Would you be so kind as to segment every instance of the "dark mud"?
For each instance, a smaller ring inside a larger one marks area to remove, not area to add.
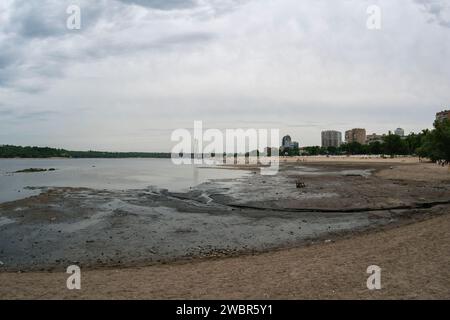
[[[256,173],[236,180],[220,180],[204,183],[186,193],[175,193],[154,188],[118,191],[77,188],[48,188],[37,196],[0,205],[0,270],[61,270],[71,264],[77,264],[86,268],[145,265],[176,260],[257,252],[277,248],[296,245],[315,240],[323,240],[343,234],[407,222],[449,212],[450,188],[448,182],[425,182],[381,179],[372,174],[378,170],[390,168],[385,164],[310,164],[306,166],[297,164],[282,164],[277,176],[262,176]],[[297,188],[295,183],[300,180],[305,187]]]

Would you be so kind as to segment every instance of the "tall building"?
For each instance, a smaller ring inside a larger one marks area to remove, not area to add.
[[[287,135],[282,138],[282,147],[287,148],[289,148],[291,146],[292,140],[290,136],[288,135]]]
[[[444,121],[442,120],[446,119],[450,120],[450,110],[446,110],[436,113],[436,121]]]
[[[288,135],[287,135],[282,138],[282,144],[280,150],[283,151],[291,149],[298,149],[299,147],[299,143],[295,141],[292,141],[291,137]]]
[[[342,133],[338,131],[330,130],[326,130],[328,131],[322,131],[321,135],[322,141],[322,147],[338,147],[341,145],[342,141]]]
[[[402,137],[406,134],[404,134],[404,129],[400,128],[397,128],[394,133],[399,136]]]
[[[366,143],[369,144],[375,142],[383,142],[383,136],[385,135],[379,135],[375,133],[371,134],[366,136]]]
[[[365,144],[366,142],[366,130],[361,128],[355,128],[345,132],[345,141],[348,143],[357,142],[361,144]]]

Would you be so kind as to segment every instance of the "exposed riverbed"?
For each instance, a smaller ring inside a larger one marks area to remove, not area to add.
[[[254,252],[295,245],[316,240],[322,241],[340,234],[408,221],[448,211],[450,196],[450,187],[447,181],[426,182],[384,179],[374,175],[378,170],[390,170],[387,164],[309,164],[305,166],[291,163],[281,165],[280,172],[274,176],[261,176],[256,169],[248,171],[217,169],[230,177],[208,180],[184,190],[170,190],[153,187],[109,189],[50,187],[34,197],[0,204],[0,258],[2,270],[37,270],[62,269],[71,264],[94,268],[98,267],[143,265],[197,257],[219,256]],[[305,185],[298,189],[296,183],[299,179]]]

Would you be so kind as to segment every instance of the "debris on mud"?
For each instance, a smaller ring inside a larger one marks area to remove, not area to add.
[[[45,169],[43,168],[30,168],[26,169],[20,170],[13,172],[16,173],[32,173],[43,172],[52,171],[56,171],[56,169],[54,168]]]
[[[296,181],[296,188],[305,188],[306,186],[306,184],[304,182],[300,181]]]

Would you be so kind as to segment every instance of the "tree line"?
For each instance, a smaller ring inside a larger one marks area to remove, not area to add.
[[[286,151],[283,155],[294,156],[303,154],[310,155],[386,155],[390,156],[401,155],[412,155],[430,159],[433,161],[443,161],[450,162],[450,120],[436,121],[432,130],[426,129],[419,133],[412,133],[403,137],[390,133],[382,138],[382,141],[377,141],[367,144],[361,144],[357,142],[347,143],[343,144],[339,147],[329,147],[311,146],[300,149],[291,149]]]
[[[113,152],[91,151],[70,151],[63,149],[44,147],[27,147],[8,145],[2,145],[0,148],[0,158],[50,158],[54,157],[67,158],[171,158],[171,153],[155,153],[133,152]]]

